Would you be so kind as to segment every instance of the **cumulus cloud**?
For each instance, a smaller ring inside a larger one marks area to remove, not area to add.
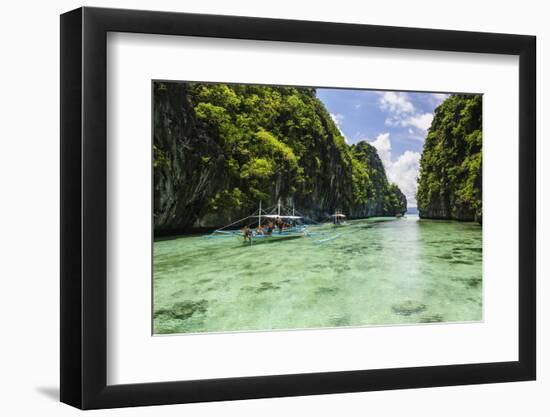
[[[337,127],[340,133],[344,138],[345,142],[349,144],[349,142],[346,136],[342,130],[343,121],[344,119],[344,115],[337,113],[336,114],[330,113],[330,116]]]
[[[406,197],[408,207],[417,207],[416,197],[417,185],[417,179],[419,171],[420,153],[407,150],[394,160],[392,157],[392,149],[390,135],[389,133],[380,133],[374,141],[370,142],[377,150],[379,156],[384,166],[389,181],[397,184]]]
[[[380,101],[380,108],[382,109],[398,115],[412,113],[416,110],[415,109],[407,94],[402,92],[392,92],[388,91],[388,92],[381,93]]]
[[[377,136],[376,140],[372,141],[371,143],[377,150],[379,156],[383,163],[385,168],[387,163],[391,163],[391,148],[390,133],[382,133]]]
[[[417,185],[417,180],[419,173],[420,157],[421,157],[420,153],[407,150],[396,159],[391,165],[388,176],[391,182],[396,183],[407,198],[407,205],[410,207],[416,207],[417,205],[416,197]]]
[[[417,110],[410,99],[408,93],[389,92],[381,93],[379,101],[380,109],[388,113],[384,123],[388,126],[396,126],[405,128],[409,128],[408,132],[412,139],[423,139],[431,124],[433,117],[433,113],[423,113]],[[439,103],[445,99],[447,95],[443,94],[436,93],[428,95],[435,100],[440,100]]]
[[[423,135],[419,138],[423,139],[427,131],[431,125],[433,118],[433,113],[418,113],[410,116],[396,115],[389,116],[385,120],[385,125],[390,126],[397,126],[406,128],[409,127],[408,132],[413,138],[417,138],[417,134]],[[416,129],[416,133],[412,128]]]
[[[401,121],[401,126],[405,127],[409,126],[413,126],[419,130],[426,132],[431,125],[434,116],[430,113],[426,113],[422,114],[418,114],[414,116],[409,117]]]
[[[330,115],[335,124],[339,127],[343,123],[344,117],[344,115],[337,113],[338,114],[330,113]]]

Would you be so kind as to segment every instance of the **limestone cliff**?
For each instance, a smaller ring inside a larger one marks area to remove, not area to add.
[[[188,230],[199,227],[216,227],[249,214],[257,208],[260,200],[266,208],[279,200],[288,205],[294,204],[302,213],[320,221],[337,208],[353,217],[380,216],[402,214],[406,209],[406,199],[397,186],[388,183],[383,166],[374,148],[366,142],[348,146],[313,88],[306,88],[190,83],[155,82],[153,111],[154,127],[154,219],[155,231],[163,232]]]
[[[482,95],[452,95],[437,108],[425,142],[420,162],[420,171],[417,196],[419,214],[421,218],[447,219],[482,222]]]

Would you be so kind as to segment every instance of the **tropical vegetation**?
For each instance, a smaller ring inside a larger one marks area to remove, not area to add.
[[[292,204],[311,217],[320,219],[335,210],[341,210],[354,217],[379,216],[392,216],[406,212],[406,198],[397,186],[389,182],[375,148],[365,141],[349,146],[313,88],[194,83],[154,82],[154,215],[156,229],[177,229],[201,226],[214,226],[255,210],[260,200],[267,206],[280,200],[288,205]]]
[[[482,221],[482,95],[473,95],[456,94],[450,96],[437,108],[425,141],[420,163],[420,173],[418,182],[417,199],[420,217],[446,219]]]

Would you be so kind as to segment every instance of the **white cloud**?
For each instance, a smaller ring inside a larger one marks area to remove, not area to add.
[[[377,150],[379,156],[384,166],[389,181],[395,183],[405,195],[407,199],[407,205],[410,207],[416,207],[417,203],[416,201],[417,181],[419,171],[420,153],[407,150],[402,154],[398,156],[394,161],[392,158],[392,150],[390,137],[390,133],[382,133],[377,136],[376,140],[370,142]]]
[[[386,126],[403,128],[407,133],[396,132],[398,138],[424,141],[428,130],[432,123],[434,115],[415,106],[417,98],[411,94],[400,92],[380,92],[378,101],[379,107],[385,114],[384,122]],[[384,166],[389,181],[397,184],[407,198],[408,206],[412,207],[416,206],[417,179],[418,178],[421,153],[408,150],[397,156],[392,155],[390,133],[381,133],[370,143],[376,148]],[[425,104],[429,103],[436,107],[448,98],[450,94],[436,93],[426,93],[418,96]]]
[[[450,96],[449,94],[441,93],[431,93],[430,96],[431,99],[434,104],[437,105],[441,104],[444,100]]]
[[[343,121],[344,119],[344,115],[337,113],[336,114],[330,113],[330,116],[337,127],[340,133],[344,138],[345,142],[349,144],[349,142],[346,136],[342,130]]]
[[[398,157],[396,161],[392,163],[391,167],[388,171],[388,177],[390,181],[396,183],[407,198],[407,205],[410,207],[417,207],[416,197],[417,185],[417,180],[419,173],[420,153],[407,150]]]
[[[416,129],[418,134],[422,135],[422,140],[427,132],[430,126],[434,116],[432,113],[416,113],[412,115],[406,115],[402,114],[394,115],[390,116],[385,119],[385,125],[392,126],[409,127],[408,132],[410,135],[414,135],[414,131],[410,128],[412,127]]]
[[[430,127],[434,116],[430,113],[426,113],[422,114],[418,114],[414,116],[409,117],[401,122],[401,126],[405,127],[408,126],[412,126],[424,132],[426,132]]]
[[[431,124],[433,117],[433,113],[423,113],[417,110],[410,99],[410,97],[407,93],[399,92],[385,92],[380,94],[379,104],[381,110],[385,111],[387,115],[384,122],[386,126],[394,126],[408,128],[409,135],[414,139],[419,139],[423,140]],[[437,100],[436,104],[440,104],[449,95],[437,93],[426,95],[432,100]]]
[[[391,148],[390,133],[382,133],[377,136],[377,139],[370,143],[376,148],[379,156],[383,163],[386,169],[386,164],[391,163]]]
[[[337,113],[338,114],[330,113],[330,115],[335,124],[339,127],[343,123],[344,117],[344,115]]]
[[[390,91],[382,93],[379,101],[381,110],[385,110],[398,115],[410,113],[414,113],[415,109],[407,94],[400,92],[393,92]]]

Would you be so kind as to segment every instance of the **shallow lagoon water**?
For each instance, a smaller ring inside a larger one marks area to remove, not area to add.
[[[479,224],[419,219],[416,215],[400,218],[374,218],[349,222],[348,226],[335,228],[331,225],[310,227],[314,236],[246,245],[237,237],[210,239],[201,236],[181,237],[156,241],[154,245],[154,316],[153,329],[155,334],[197,332],[215,332],[425,323],[482,320],[482,230]]]

